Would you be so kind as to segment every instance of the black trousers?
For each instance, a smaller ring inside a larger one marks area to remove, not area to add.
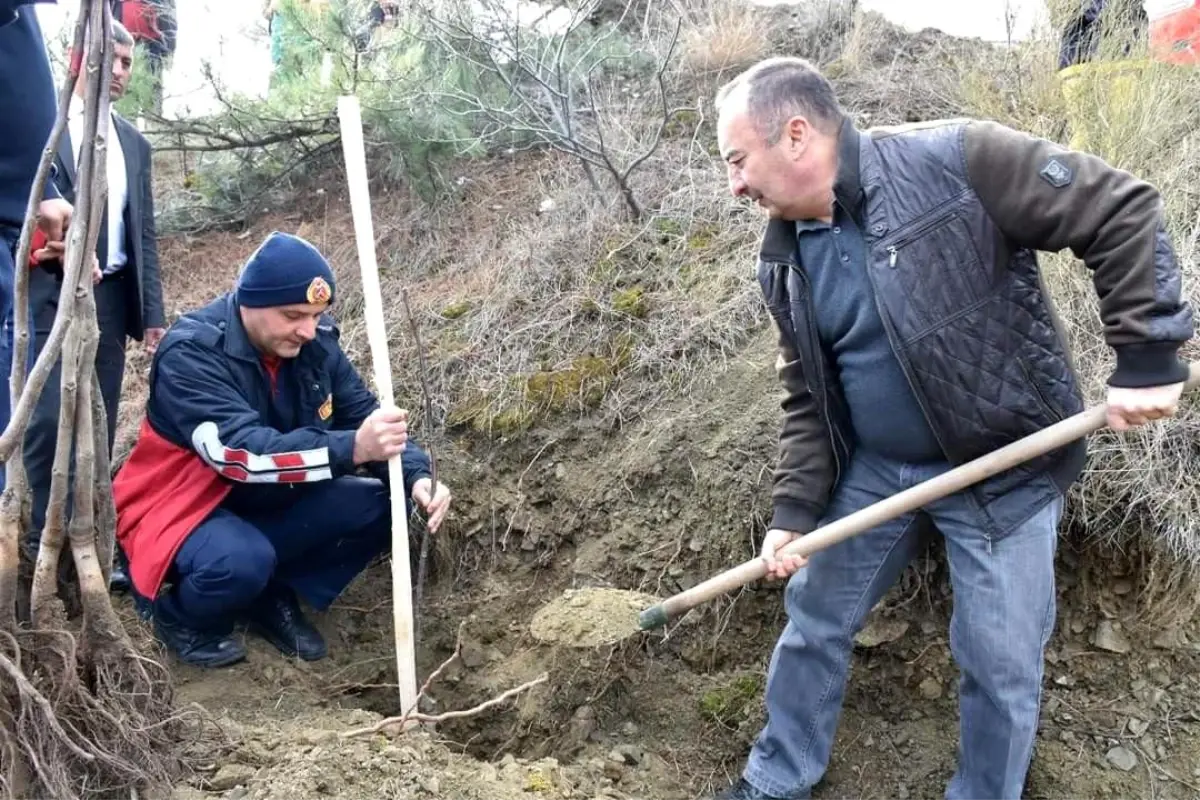
[[[108,450],[111,457],[114,442],[119,400],[124,376],[128,321],[127,312],[131,288],[127,282],[133,280],[132,268],[126,268],[94,285],[99,332],[99,339],[95,362],[108,423]],[[24,442],[24,458],[32,495],[32,516],[29,539],[35,549],[45,521],[55,452],[61,398],[61,357],[46,384],[35,408]],[[32,304],[36,359],[46,344],[58,306],[58,294],[62,286],[54,277],[40,270],[32,270],[30,294]],[[73,458],[70,472],[74,473]]]

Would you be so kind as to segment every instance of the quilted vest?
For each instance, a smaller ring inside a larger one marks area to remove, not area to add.
[[[949,462],[958,465],[1029,435],[1083,409],[1083,403],[1062,331],[1041,283],[1036,253],[1009,242],[991,221],[968,180],[964,146],[965,122],[953,121],[857,135],[861,195],[857,215],[866,239],[868,272],[891,344]],[[788,264],[760,264],[759,276],[776,322],[793,337],[811,387],[818,392],[838,463],[846,456],[846,419],[836,380],[811,324],[811,304],[801,270]],[[1078,477],[1087,454],[1081,441],[990,478],[967,491],[982,510],[989,537],[1000,537],[1061,493]]]

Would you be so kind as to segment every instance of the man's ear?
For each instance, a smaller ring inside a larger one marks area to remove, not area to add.
[[[789,153],[796,159],[805,152],[811,141],[813,130],[807,119],[802,116],[794,116],[788,120],[785,126],[785,134],[789,142]]]

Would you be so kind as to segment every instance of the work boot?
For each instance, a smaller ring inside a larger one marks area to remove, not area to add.
[[[716,796],[713,800],[795,800],[792,798],[784,798],[766,794],[753,786],[743,779],[739,779],[735,784]]]
[[[115,550],[109,585],[111,591],[122,593],[131,589],[131,581],[128,571],[128,562],[124,552],[119,543],[115,544]]]
[[[157,638],[173,651],[180,660],[190,665],[205,668],[218,668],[228,666],[244,660],[247,654],[243,645],[233,637],[232,626],[210,629],[198,629],[187,623],[176,610],[174,599],[169,594],[153,603],[153,625]]]
[[[131,582],[127,572],[125,566],[119,563],[114,563],[110,577],[110,590],[116,592],[122,593],[129,590],[131,586]]]
[[[316,661],[327,655],[326,644],[321,634],[304,616],[292,590],[271,587],[257,600],[247,615],[249,628],[275,646],[286,656],[299,658],[306,661]]]

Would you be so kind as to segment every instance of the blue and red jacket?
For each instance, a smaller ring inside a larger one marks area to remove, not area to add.
[[[379,404],[339,346],[337,327],[323,322],[314,340],[303,346],[295,359],[267,360],[249,343],[233,293],[178,319],[161,342],[152,362],[146,416],[131,454],[114,479],[118,538],[129,560],[131,579],[140,595],[155,598],[183,541],[225,498],[236,484],[249,484],[262,493],[264,505],[276,506],[295,484],[327,480],[357,472],[352,455],[356,428]],[[401,456],[406,498],[417,480],[430,475],[429,457],[411,438]],[[368,471],[386,482],[387,464],[367,464]]]

